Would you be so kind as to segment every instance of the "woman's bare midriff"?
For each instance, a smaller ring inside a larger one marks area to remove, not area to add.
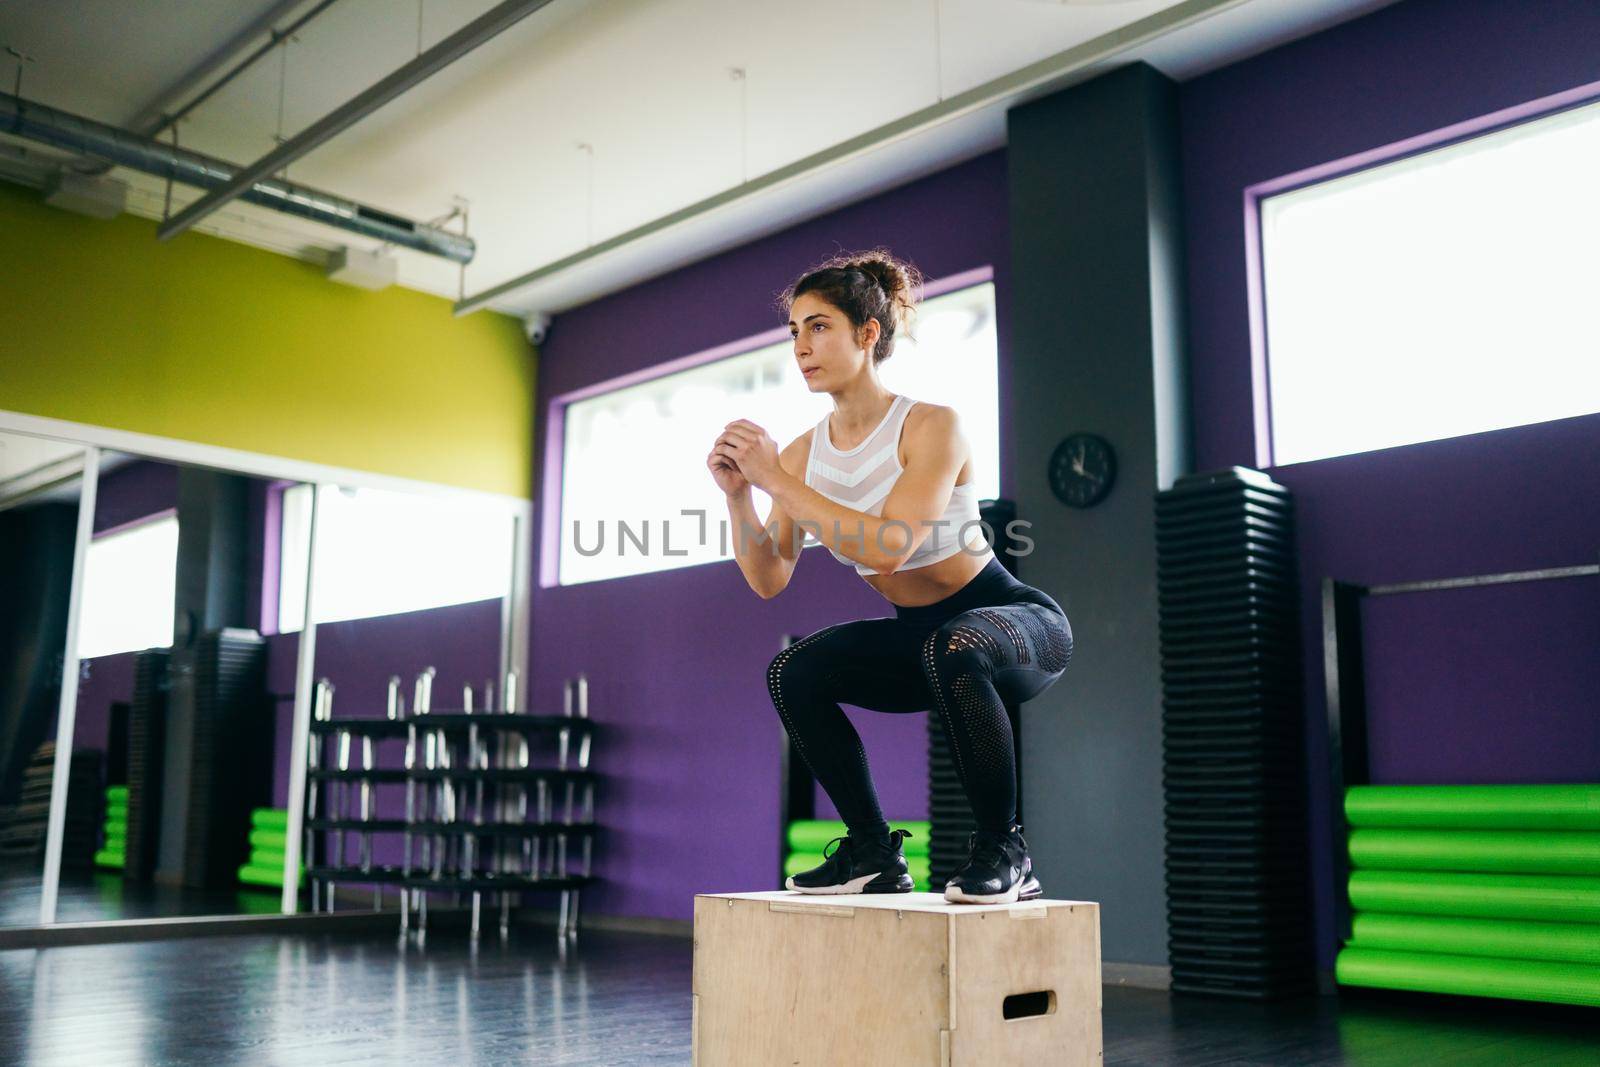
[[[863,575],[864,580],[893,604],[903,607],[925,606],[946,598],[962,588],[994,558],[993,550],[987,549],[978,555],[962,551],[928,566],[898,571],[888,575],[876,574]]]

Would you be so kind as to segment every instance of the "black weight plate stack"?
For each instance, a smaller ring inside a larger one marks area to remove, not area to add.
[[[929,845],[929,891],[943,894],[945,884],[967,861],[969,836],[975,828],[975,819],[957,774],[942,721],[935,711],[926,714],[929,748],[928,763],[930,784],[929,801],[930,840]]]
[[[23,768],[16,803],[0,807],[0,856],[31,856],[44,853],[53,781],[55,746],[52,740],[40,744]]]
[[[73,752],[70,770],[61,862],[64,867],[79,868],[92,868],[104,819],[103,753],[95,750]]]
[[[193,702],[189,791],[184,846],[184,885],[196,888],[226,888],[235,884],[237,867],[247,860],[251,809],[269,803],[273,706],[265,685],[266,643],[255,631],[226,628],[204,632],[196,642],[193,659],[194,683],[188,695]]]
[[[1173,991],[1265,999],[1308,993],[1313,972],[1306,846],[1303,711],[1293,505],[1289,492],[1258,471],[1238,467],[1185,477],[1155,499],[1161,659],[1169,949]]]
[[[136,653],[134,663],[134,694],[128,717],[126,774],[128,789],[127,820],[124,878],[136,881],[150,881],[155,871],[158,853],[169,687],[168,671],[170,652],[166,649],[152,649]]]

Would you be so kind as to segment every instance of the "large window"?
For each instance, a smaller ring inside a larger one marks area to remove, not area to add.
[[[1261,200],[1261,238],[1273,463],[1287,464],[1600,411],[1600,146],[1600,105],[1589,105]]]
[[[318,496],[316,618],[319,623],[399,613],[505,596],[511,583],[514,520],[504,508],[452,499],[440,500],[411,494],[323,485]],[[303,629],[312,486],[299,484],[283,491],[279,597],[279,631],[288,632]]]
[[[85,659],[158,647],[170,647],[173,641],[179,520],[169,515],[93,539],[89,546],[83,582],[78,655]]]
[[[732,557],[733,530],[725,530],[727,506],[705,467],[705,458],[725,424],[741,417],[763,426],[782,448],[832,411],[828,395],[811,395],[795,364],[789,338],[774,344],[568,404],[564,412],[560,514],[559,582],[569,584],[675,568]],[[979,498],[999,496],[999,434],[996,333],[993,284],[985,282],[925,300],[919,314],[915,340],[897,338],[894,354],[879,370],[886,388],[914,399],[952,406],[959,411],[973,450]],[[771,499],[758,489],[753,494],[757,515],[767,515]]]

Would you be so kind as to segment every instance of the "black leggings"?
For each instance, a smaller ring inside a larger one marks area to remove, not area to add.
[[[861,740],[839,703],[893,714],[937,710],[953,752],[956,768],[980,829],[1003,831],[1015,822],[1018,789],[1008,709],[1039,694],[1063,673],[1072,655],[1072,631],[1064,611],[1052,597],[1015,579],[995,557],[966,586],[941,601],[921,607],[895,607],[896,617],[853,621],[824,628],[783,649],[771,662],[767,676],[769,693],[791,739],[837,808],[851,834],[859,839],[888,832]]]

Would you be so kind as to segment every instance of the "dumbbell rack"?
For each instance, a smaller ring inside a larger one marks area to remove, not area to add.
[[[493,683],[484,685],[484,709],[475,708],[475,692],[465,686],[461,709],[435,710],[432,705],[433,668],[417,676],[411,713],[407,712],[398,677],[390,678],[386,717],[332,717],[334,687],[325,679],[317,684],[308,756],[304,849],[313,910],[333,910],[335,885],[371,885],[379,906],[384,886],[399,887],[401,936],[411,929],[414,909],[418,939],[425,937],[428,895],[438,891],[471,898],[473,938],[479,936],[481,901],[486,894],[499,901],[501,937],[507,936],[513,898],[534,889],[560,892],[558,934],[563,938],[576,931],[580,889],[592,881],[595,775],[588,769],[595,724],[588,718],[587,679],[582,674],[565,683],[563,715],[534,715],[515,709],[516,678],[509,674],[502,689],[510,706],[495,709]],[[404,817],[379,817],[376,787],[386,784],[404,785]],[[400,863],[375,863],[374,840],[400,838]],[[403,766],[383,766],[376,758],[383,741],[404,742]],[[554,741],[553,764],[539,765],[534,750]],[[569,870],[569,852],[581,849],[581,868]]]

